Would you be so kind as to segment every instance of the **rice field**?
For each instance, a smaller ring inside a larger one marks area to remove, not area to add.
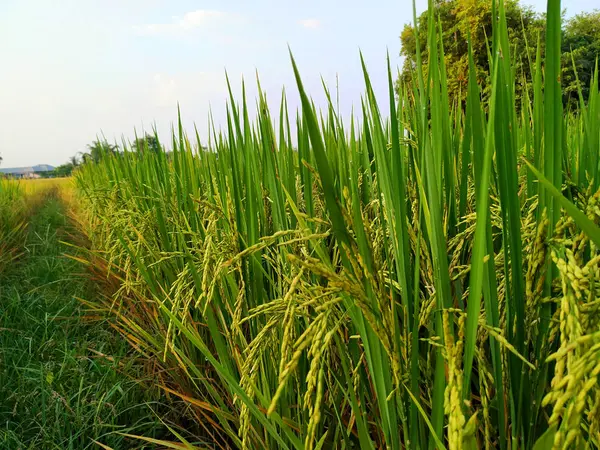
[[[548,0],[546,46],[530,64],[534,82],[521,98],[516,98],[513,62],[502,1],[498,2],[490,50],[490,96],[484,103],[471,51],[465,104],[450,103],[438,19],[429,14],[428,73],[419,66],[413,83],[395,90],[393,72],[388,59],[389,97],[376,99],[367,68],[363,62],[365,88],[361,107],[348,122],[341,119],[331,99],[326,109],[317,110],[302,82],[301,70],[290,55],[303,108],[298,113],[289,110],[284,95],[279,109],[272,112],[262,91],[256,101],[256,118],[251,120],[250,99],[234,97],[229,88],[227,125],[202,136],[185,132],[180,118],[171,137],[154,136],[171,151],[109,151],[98,163],[88,162],[76,170],[72,189],[73,219],[85,239],[76,258],[103,294],[82,299],[89,315],[105,318],[144,363],[144,378],[154,380],[164,401],[180,401],[179,426],[170,426],[171,441],[132,432],[133,439],[169,448],[314,449],[589,449],[600,448],[600,100],[597,63],[587,103],[582,96],[578,113],[563,110],[560,80],[561,1]],[[1,180],[0,201],[20,204],[24,190]],[[5,237],[20,231],[21,217],[11,218],[12,227],[0,228]]]
[[[258,95],[256,119],[252,120],[247,100],[230,95],[226,128],[212,128],[208,136],[189,135],[179,125],[166,142],[174,152],[126,152],[106,156],[99,164],[86,164],[75,174],[81,227],[92,244],[86,258],[89,269],[106,282],[107,296],[89,306],[97,313],[111,318],[114,328],[152,364],[151,371],[166,394],[187,403],[186,416],[200,427],[200,438],[215,448],[360,449],[598,448],[600,441],[600,287],[600,168],[600,110],[597,66],[588,103],[582,101],[578,115],[562,109],[560,78],[560,1],[548,1],[546,54],[531,62],[533,89],[517,100],[503,6],[499,1],[490,54],[491,95],[483,104],[471,54],[466,104],[450,104],[436,19],[429,14],[429,73],[415,73],[416,85],[402,85],[397,97],[388,61],[389,99],[376,99],[364,64],[365,90],[361,109],[345,124],[331,101],[327,109],[317,111],[302,83],[301,71],[291,59],[303,108],[295,117],[283,96],[279,110],[270,112],[264,94]],[[194,448],[184,438],[180,448]]]

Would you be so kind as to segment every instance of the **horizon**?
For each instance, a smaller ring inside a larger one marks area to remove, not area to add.
[[[56,168],[54,165],[42,163],[38,163],[40,164],[36,164],[24,166],[14,166],[8,167],[0,166],[0,173],[5,173],[10,170],[25,169],[29,169],[29,168],[33,169],[37,167],[44,167],[53,169]]]
[[[259,74],[262,88],[274,110],[278,110],[281,93],[285,87],[290,113],[298,108],[299,100],[287,49],[289,45],[296,59],[307,91],[319,108],[326,103],[321,77],[332,91],[339,87],[341,117],[348,117],[364,90],[359,54],[359,47],[369,68],[375,93],[385,106],[387,99],[386,50],[393,69],[400,66],[400,34],[405,23],[412,23],[412,2],[382,2],[366,7],[356,0],[345,3],[343,11],[332,3],[307,2],[289,5],[261,0],[250,6],[238,0],[222,4],[204,1],[202,10],[192,0],[133,0],[125,4],[117,0],[82,5],[74,0],[66,0],[59,5],[49,5],[41,0],[7,0],[0,7],[0,36],[6,44],[5,64],[12,69],[0,74],[0,80],[7,89],[0,91],[0,118],[4,126],[0,139],[1,168],[24,167],[41,164],[57,166],[66,163],[69,157],[86,150],[86,145],[103,134],[109,142],[133,139],[134,133],[151,132],[155,124],[160,136],[168,135],[177,118],[177,103],[181,106],[183,128],[189,132],[197,125],[202,142],[206,142],[208,117],[211,110],[218,129],[225,123],[227,96],[225,74],[227,69],[236,101],[241,98],[241,79],[246,79],[246,95],[250,105],[257,94],[255,71]],[[593,9],[592,0],[574,0],[566,9],[567,17]],[[522,1],[539,12],[545,11],[545,1]],[[418,0],[416,4],[418,14],[425,10],[426,1]]]

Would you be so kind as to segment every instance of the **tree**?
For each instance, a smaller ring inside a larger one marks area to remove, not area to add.
[[[563,52],[562,65],[563,97],[565,105],[573,110],[578,107],[579,98],[576,74],[572,64],[574,60],[584,100],[587,100],[597,59],[600,54],[600,9],[595,11],[579,14],[568,20],[565,24],[563,31],[562,52]]]
[[[137,138],[132,145],[132,149],[142,154],[146,151],[148,151],[151,153],[157,153],[163,150],[161,145],[158,139],[155,135],[145,134],[144,138]]]
[[[54,169],[51,174],[52,177],[67,177],[71,176],[72,173],[75,168],[75,166],[70,162],[67,163],[59,166]]]
[[[104,155],[114,154],[118,151],[118,147],[116,145],[110,144],[105,140],[96,140],[87,146],[88,150],[88,153],[82,153],[82,159],[84,163],[92,161],[97,163],[101,160]]]
[[[492,34],[492,2],[488,0],[434,0],[435,15],[441,23],[449,92],[452,100],[465,99],[466,93],[468,58],[468,37],[470,33],[478,78],[485,95],[489,94],[489,67],[488,48],[491,44]],[[582,13],[565,22],[562,44],[562,81],[565,104],[575,110],[578,106],[578,89],[572,59],[576,60],[575,65],[581,84],[584,100],[587,100],[591,80],[597,57],[600,53],[600,10],[589,13]],[[535,64],[535,56],[538,39],[543,55],[545,38],[545,24],[544,17],[534,12],[531,8],[520,5],[518,0],[505,0],[505,7],[511,53],[514,63],[516,85],[515,94],[519,99],[525,87],[531,83],[533,67],[529,64]],[[416,69],[416,47],[415,30],[412,25],[405,25],[400,37],[401,43],[401,55],[405,57],[404,64],[397,85],[401,82],[409,82]],[[427,42],[428,14],[426,10],[418,19],[418,33],[423,61],[424,74],[427,75]]]
[[[466,91],[468,67],[468,38],[470,33],[478,78],[486,94],[489,83],[489,68],[488,47],[491,43],[492,33],[492,3],[488,0],[435,0],[435,15],[441,23],[445,60],[448,82],[448,90],[453,100],[466,98]],[[516,87],[517,95],[523,90],[521,82],[524,74],[526,82],[530,82],[529,60],[527,56],[534,58],[538,36],[543,40],[544,23],[542,18],[530,8],[519,5],[518,0],[505,0],[506,17],[511,48],[516,56],[515,61],[516,79],[518,83]],[[401,34],[401,55],[405,57],[403,68],[399,78],[403,82],[409,82],[416,69],[416,42],[414,26],[406,24]],[[427,62],[428,52],[427,45],[428,14],[426,10],[418,19],[418,34],[423,63],[424,74],[427,75]]]

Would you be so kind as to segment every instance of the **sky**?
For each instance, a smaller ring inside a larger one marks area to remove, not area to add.
[[[307,91],[319,106],[325,104],[322,79],[333,92],[339,92],[339,107],[343,116],[359,105],[364,86],[358,50],[363,53],[378,98],[385,100],[387,95],[386,55],[389,50],[393,70],[401,64],[399,35],[404,24],[412,21],[412,4],[410,0],[339,1],[321,0],[288,1],[262,0],[245,1],[135,0],[0,0],[0,154],[3,158],[2,167],[15,167],[39,164],[61,165],[101,134],[111,141],[132,140],[135,132],[151,131],[154,124],[165,142],[180,105],[184,127],[190,133],[197,125],[201,140],[207,140],[208,118],[211,111],[217,126],[225,125],[227,93],[225,74],[227,70],[236,98],[241,96],[241,80],[245,80],[249,103],[256,97],[256,73],[271,105],[277,108],[284,85],[291,112],[295,111],[299,102],[288,51],[289,45],[296,59]],[[597,0],[563,0],[568,16],[593,9]],[[524,1],[539,11],[545,10],[545,0]],[[426,0],[417,0],[417,13],[426,9]]]

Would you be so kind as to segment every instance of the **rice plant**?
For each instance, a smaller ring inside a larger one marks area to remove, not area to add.
[[[496,21],[490,47],[491,95],[483,104],[471,53],[466,104],[450,105],[438,19],[429,13],[428,73],[416,72],[413,85],[403,85],[396,97],[389,60],[389,111],[382,111],[363,62],[365,90],[360,112],[344,124],[333,104],[319,112],[304,89],[299,69],[291,58],[302,103],[301,113],[290,115],[284,95],[276,119],[271,116],[264,93],[259,93],[256,120],[252,120],[245,95],[237,102],[230,90],[226,128],[212,127],[207,139],[185,133],[180,120],[169,144],[173,153],[128,150],[82,166],[75,175],[81,204],[80,225],[90,239],[89,268],[106,280],[107,296],[89,306],[112,319],[115,328],[150,362],[158,384],[169,394],[188,402],[188,415],[216,448],[363,449],[597,448],[600,443],[600,314],[599,310],[600,244],[600,111],[597,67],[588,103],[581,102],[580,114],[563,115],[560,83],[560,1],[548,0],[546,52],[531,63],[535,84],[525,99],[516,99],[503,2],[494,2]]]
[[[8,264],[16,258],[20,253],[24,238],[25,218],[25,195],[21,186],[17,183],[10,180],[0,179],[0,276]]]

